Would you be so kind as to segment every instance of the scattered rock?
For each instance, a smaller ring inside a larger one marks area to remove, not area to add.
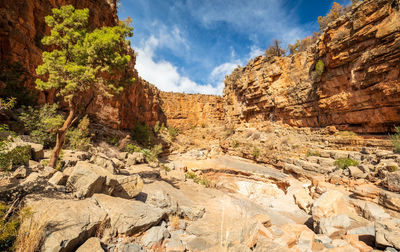
[[[142,191],[143,187],[143,181],[139,175],[134,175],[124,176],[120,175],[122,176],[116,176],[117,183],[112,194],[113,196],[125,198],[133,198],[135,197]]]
[[[49,183],[53,184],[54,185],[66,185],[66,184],[68,177],[69,176],[67,176],[61,172],[59,171],[58,171],[49,179]]]
[[[184,206],[180,206],[181,214],[184,217],[189,219],[190,220],[197,220],[203,217],[203,216],[205,212],[205,208],[200,206],[190,207]]]
[[[314,221],[318,221],[323,218],[327,218],[338,215],[345,214],[351,217],[356,215],[355,210],[350,204],[348,198],[339,191],[335,190],[332,190],[325,193],[314,202],[312,209],[312,214]]]
[[[387,184],[388,190],[392,191],[393,192],[400,192],[400,171],[395,171],[397,172],[389,172],[387,175]]]
[[[351,222],[350,218],[346,215],[336,215],[338,216],[334,216],[320,219],[318,227],[318,233],[323,234],[330,236],[340,231],[342,231],[344,235],[347,232],[344,229],[348,228],[351,224]]]
[[[91,237],[93,238],[90,238],[81,246],[75,251],[78,252],[104,252],[104,250],[101,245],[100,240],[100,239],[96,237]]]
[[[128,156],[126,160],[126,165],[129,166],[133,166],[133,165],[145,163],[145,155],[143,153],[135,152],[134,153],[128,154]]]
[[[311,213],[311,209],[313,202],[313,200],[309,193],[308,193],[306,189],[298,189],[300,190],[296,190],[293,194],[293,196],[297,205],[307,213]]]
[[[386,219],[390,218],[390,215],[385,212],[383,208],[382,208],[376,204],[371,202],[366,202],[364,208],[362,209],[363,211],[363,217],[369,220],[373,221]]]
[[[375,222],[376,242],[377,246],[385,248],[386,247],[392,247],[397,249],[400,250],[400,222],[395,223],[395,221],[391,219],[386,219],[388,220],[379,221]]]
[[[141,240],[142,244],[146,247],[151,247],[155,245],[160,245],[164,239],[165,239],[169,237],[169,233],[166,227],[162,226],[156,226],[151,228],[143,235],[143,236]]]

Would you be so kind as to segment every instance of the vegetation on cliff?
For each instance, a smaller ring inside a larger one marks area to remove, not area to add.
[[[114,78],[118,74],[123,74],[125,67],[131,62],[128,54],[129,44],[125,37],[132,36],[132,30],[127,23],[122,22],[116,27],[103,27],[92,31],[88,30],[89,9],[76,9],[71,5],[52,10],[52,15],[45,18],[46,23],[51,29],[50,35],[43,38],[42,43],[50,48],[56,48],[49,52],[42,52],[43,64],[38,66],[36,70],[39,75],[46,76],[48,80],[37,79],[36,83],[39,90],[55,89],[58,95],[68,104],[69,114],[62,126],[56,132],[56,144],[49,165],[55,168],[60,151],[64,144],[66,132],[78,118],[80,114],[84,114],[86,106],[84,99],[92,90],[106,96],[110,96],[120,93],[125,85],[132,82],[132,77],[120,78]]]

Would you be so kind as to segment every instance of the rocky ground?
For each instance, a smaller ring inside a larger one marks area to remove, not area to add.
[[[99,143],[89,152],[63,150],[62,158],[65,163],[61,170],[55,170],[43,165],[51,152],[36,144],[31,144],[32,154],[29,166],[21,166],[11,173],[2,174],[0,193],[3,200],[29,208],[33,214],[24,220],[21,229],[26,231],[23,238],[26,248],[41,247],[42,251],[317,251],[367,251],[380,250],[395,251],[400,250],[400,175],[398,170],[400,155],[393,153],[390,141],[384,138],[361,137],[350,133],[336,132],[334,128],[320,130],[296,129],[277,126],[259,129],[247,125],[241,129],[199,127],[183,132],[172,145],[169,154],[162,157],[158,163],[146,163],[143,153],[129,154],[105,143]],[[358,164],[341,169],[334,165],[339,158],[356,160]]]

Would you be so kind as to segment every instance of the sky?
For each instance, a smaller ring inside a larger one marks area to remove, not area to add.
[[[238,65],[245,66],[250,59],[263,54],[275,38],[281,41],[283,46],[305,37],[318,30],[317,18],[328,13],[334,0],[120,0],[118,11],[120,20],[131,17],[133,22],[134,36],[130,38],[132,46],[137,53],[136,69],[142,78],[157,86],[160,90],[165,91],[222,95],[224,84],[225,75],[229,75]],[[335,0],[341,4],[350,4],[351,0]]]

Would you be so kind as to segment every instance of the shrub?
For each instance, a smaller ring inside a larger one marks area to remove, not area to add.
[[[359,161],[351,159],[352,158],[340,158],[334,162],[334,164],[337,168],[344,169],[345,169],[351,166],[357,166],[359,165]]]
[[[153,130],[149,127],[143,123],[136,123],[132,131],[132,139],[135,140],[140,144],[145,146],[149,146],[152,144]]]
[[[9,151],[7,151],[3,150],[0,154],[0,170],[7,171],[12,170],[10,169],[14,166],[21,165],[28,165],[31,155],[31,147],[28,145],[24,146],[18,146]]]
[[[321,153],[317,151],[309,150],[308,150],[306,155],[307,157],[312,156],[321,157]]]
[[[139,146],[132,144],[127,144],[125,148],[125,151],[129,153],[140,152],[142,152],[142,148],[139,147]]]
[[[312,45],[317,41],[318,35],[319,34],[315,33],[311,36],[309,36],[301,40],[297,40],[295,44],[291,45],[291,44],[288,45],[289,51],[291,55],[305,51]]]
[[[273,42],[273,43],[269,48],[265,50],[265,55],[267,58],[280,57],[284,56],[286,53],[286,51],[281,48],[281,43],[280,41],[275,39]]]
[[[19,117],[20,121],[24,124],[26,130],[28,131],[35,142],[42,144],[47,148],[55,145],[55,131],[62,126],[64,120],[62,116],[57,113],[57,104],[49,105],[47,104],[38,109],[33,107],[24,107],[24,111],[20,113]]]
[[[323,61],[321,60],[319,60],[316,65],[315,70],[318,75],[319,76],[320,76],[324,73],[325,69],[325,65]]]
[[[156,162],[158,159],[159,154],[163,153],[162,152],[162,148],[163,148],[161,144],[156,145],[151,148],[152,149],[142,148],[140,147],[132,144],[128,144],[124,150],[130,153],[137,152],[143,153],[147,162]]]
[[[239,143],[236,139],[234,142],[233,140],[232,147],[234,148],[238,148],[239,147]]]
[[[91,140],[89,128],[90,121],[88,117],[86,115],[79,123],[77,128],[70,128],[67,133],[66,136],[66,143],[68,147],[72,149],[85,151],[89,150]]]
[[[345,13],[345,9],[343,6],[336,2],[334,2],[332,7],[329,13],[324,17],[320,16],[319,18],[318,16],[318,22],[320,26],[320,31],[322,31],[327,27],[329,23],[335,20],[341,16]]]
[[[398,153],[400,153],[400,127],[395,127],[395,134],[390,136],[392,143],[394,147],[394,151]]]
[[[259,148],[255,147],[254,146],[252,154],[253,158],[258,158],[259,157],[261,153]]]
[[[20,224],[18,218],[11,218],[8,220],[4,220],[4,218],[6,214],[9,209],[9,207],[2,203],[0,203],[0,251],[14,251],[13,246],[15,241],[17,237],[19,225]]]
[[[179,132],[178,130],[172,127],[168,127],[168,131],[172,141],[175,141],[177,136],[178,136]]]
[[[107,141],[110,145],[117,146],[119,145],[119,139],[120,141],[119,137],[115,136],[109,136],[107,139]]]
[[[208,188],[212,187],[212,183],[204,176],[202,177],[198,177],[195,173],[188,171],[185,175],[186,178],[188,179],[192,179],[193,181],[194,182],[198,184],[203,185],[207,188]]]
[[[154,132],[157,136],[160,132],[161,128],[160,122],[158,121],[157,121],[154,127]]]

